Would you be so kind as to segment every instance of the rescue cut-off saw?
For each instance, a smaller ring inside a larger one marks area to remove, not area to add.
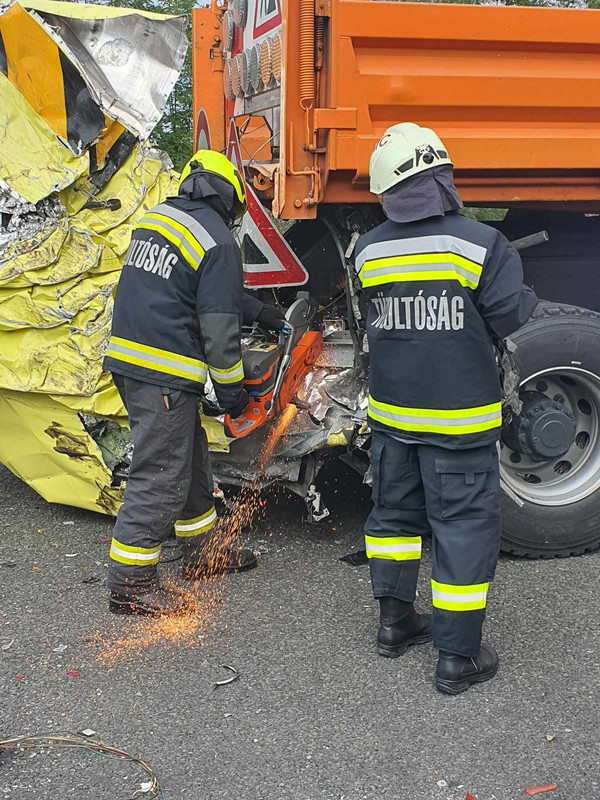
[[[249,396],[249,405],[241,415],[233,419],[226,413],[224,421],[225,432],[228,437],[235,439],[247,436],[268,421],[274,419],[293,398],[301,381],[317,360],[322,351],[323,343],[321,332],[309,329],[317,310],[317,303],[305,292],[299,292],[297,298],[286,313],[286,324],[277,342],[260,342],[251,344],[244,349],[242,356],[245,377],[244,386]]]

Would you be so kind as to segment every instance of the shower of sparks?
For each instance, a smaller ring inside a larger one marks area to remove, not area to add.
[[[262,493],[263,478],[259,475],[241,489],[234,500],[233,510],[224,518],[220,519],[214,532],[209,541],[209,547],[202,550],[199,580],[186,581],[184,586],[165,577],[161,577],[161,585],[177,595],[178,613],[167,616],[138,618],[122,633],[115,628],[122,628],[115,624],[112,631],[99,632],[94,639],[98,661],[111,662],[126,654],[142,654],[151,646],[162,644],[180,647],[190,646],[207,633],[216,630],[219,617],[224,609],[224,566],[228,562],[230,551],[239,549],[243,542],[242,537],[245,531],[265,515],[266,501]],[[298,410],[295,405],[291,404],[284,408],[266,440],[255,464],[262,473],[268,465],[280,440],[295,418]]]

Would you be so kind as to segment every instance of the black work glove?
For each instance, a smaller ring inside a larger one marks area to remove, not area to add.
[[[241,415],[245,411],[249,404],[249,396],[246,390],[242,389],[238,397],[233,405],[227,410],[231,418],[234,419]]]
[[[256,322],[260,325],[270,330],[278,331],[282,330],[285,324],[285,313],[282,308],[268,304],[263,304],[263,306],[256,318]]]

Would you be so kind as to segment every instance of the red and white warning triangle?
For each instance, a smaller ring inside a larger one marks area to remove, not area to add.
[[[246,182],[246,190],[248,206],[248,213],[244,215],[238,235],[243,255],[244,283],[249,288],[261,288],[304,285],[309,277],[305,268],[285,239],[279,232],[260,202],[252,187]],[[238,135],[234,120],[231,119],[227,156],[236,166],[242,176],[244,174]]]

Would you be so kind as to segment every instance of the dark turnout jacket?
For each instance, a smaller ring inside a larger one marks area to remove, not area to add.
[[[388,220],[359,239],[356,250],[356,269],[368,302],[367,330],[370,362],[368,414],[371,426],[405,439],[456,449],[478,446],[498,440],[502,421],[500,380],[492,340],[506,337],[527,322],[538,301],[534,292],[523,284],[521,257],[500,232],[456,213],[407,223]]]
[[[240,251],[221,215],[208,202],[175,197],[148,211],[134,229],[115,297],[112,331],[104,363],[105,370],[144,381],[201,394],[206,378],[210,374],[220,406],[227,409],[234,405],[242,389],[243,375],[240,340],[242,323],[251,321],[262,307],[262,303],[244,294],[242,265]]]

